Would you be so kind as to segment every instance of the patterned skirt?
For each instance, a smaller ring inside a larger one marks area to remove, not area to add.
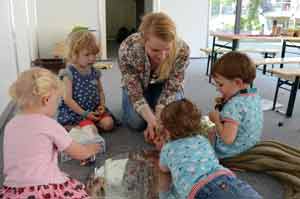
[[[0,190],[0,198],[7,199],[53,199],[51,198],[62,199],[68,198],[77,199],[86,199],[90,198],[87,194],[85,190],[85,186],[81,183],[74,179],[70,178],[69,180],[64,183],[58,184],[39,185],[35,186],[25,187],[11,187],[3,186]]]

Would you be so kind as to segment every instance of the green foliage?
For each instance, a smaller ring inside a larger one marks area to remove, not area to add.
[[[246,17],[241,17],[241,25],[240,23],[241,30],[248,31],[255,30],[259,30],[261,26],[260,22],[259,21],[258,9],[260,5],[262,0],[252,0],[252,1],[248,6],[247,10],[248,10]]]
[[[73,27],[71,32],[85,31],[88,31],[88,27],[80,26],[75,26]]]
[[[212,15],[216,15],[220,13],[220,11],[221,7],[225,6],[229,6],[235,3],[236,0],[210,0],[211,9],[211,13]]]

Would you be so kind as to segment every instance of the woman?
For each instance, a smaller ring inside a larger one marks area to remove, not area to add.
[[[140,131],[145,129],[144,133],[146,141],[153,140],[155,136],[155,129],[158,128],[158,124],[160,113],[164,106],[173,101],[183,98],[183,86],[184,74],[189,62],[189,48],[187,44],[176,36],[176,25],[165,13],[150,13],[143,17],[138,33],[131,34],[120,46],[119,53],[119,66],[121,71],[123,92],[122,96],[123,120],[124,124],[133,129]]]

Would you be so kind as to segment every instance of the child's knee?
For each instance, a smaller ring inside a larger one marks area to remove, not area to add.
[[[113,117],[107,117],[103,118],[100,122],[100,126],[103,130],[108,131],[112,130],[114,126],[114,122],[112,118]]]

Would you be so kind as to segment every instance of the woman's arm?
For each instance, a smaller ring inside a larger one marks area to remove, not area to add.
[[[101,150],[102,150],[100,144],[89,144],[83,145],[78,143],[74,141],[72,141],[72,143],[63,151],[67,154],[74,159],[81,160],[87,159],[88,158],[95,154]]]

